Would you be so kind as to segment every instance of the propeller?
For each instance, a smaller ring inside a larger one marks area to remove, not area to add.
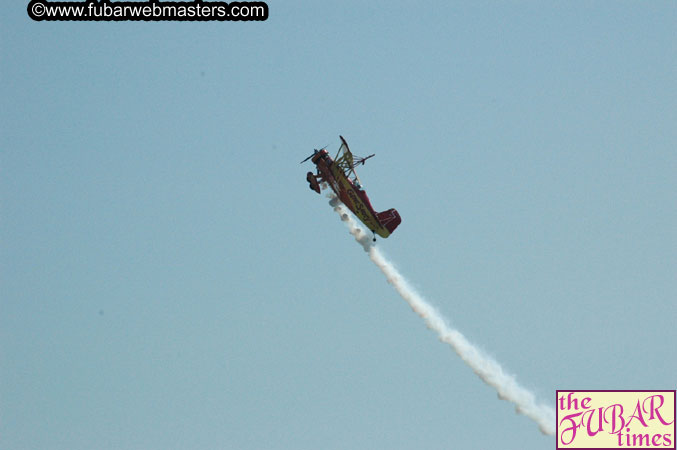
[[[316,150],[314,150],[314,153],[309,156],[302,161],[301,162],[300,164],[302,164],[317,154],[319,152]]]
[[[301,162],[300,164],[302,164],[314,156],[318,153],[320,152],[318,151],[324,150],[326,149],[328,145],[323,146],[320,150],[316,149],[314,149],[314,153],[309,156],[302,161]]]

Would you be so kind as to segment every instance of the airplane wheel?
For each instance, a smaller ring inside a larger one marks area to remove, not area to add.
[[[312,172],[308,172],[307,175],[307,181],[308,181],[310,185],[310,189],[318,193],[319,195],[320,191],[320,188],[316,177]]]

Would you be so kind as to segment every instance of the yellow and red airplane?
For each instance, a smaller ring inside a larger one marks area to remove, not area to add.
[[[316,175],[309,171],[306,176],[311,188],[319,194],[323,183],[328,184],[341,201],[359,218],[361,222],[374,233],[386,239],[394,231],[401,222],[400,214],[393,208],[382,212],[375,212],[367,196],[355,171],[355,167],[364,163],[375,154],[362,158],[353,156],[344,138],[340,135],[341,145],[335,160],[331,158],[329,154],[325,149],[315,150],[313,154],[301,162],[302,163],[312,158],[312,162],[316,165],[317,170]]]

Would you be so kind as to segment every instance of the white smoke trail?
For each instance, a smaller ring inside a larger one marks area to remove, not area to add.
[[[397,270],[383,255],[377,247],[373,245],[371,236],[359,225],[348,211],[335,196],[331,196],[330,204],[348,226],[351,234],[362,246],[376,266],[383,272],[387,280],[418,315],[424,319],[427,327],[437,333],[440,341],[448,344],[474,372],[483,381],[496,390],[500,399],[506,400],[514,404],[517,413],[522,414],[536,422],[541,432],[547,435],[554,435],[555,415],[554,409],[545,405],[537,404],[534,394],[519,385],[513,376],[506,373],[498,363],[473,345],[457,330],[449,326],[439,312],[414,290]]]

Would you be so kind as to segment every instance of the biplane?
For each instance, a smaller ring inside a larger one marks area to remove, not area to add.
[[[366,226],[376,235],[386,238],[394,231],[401,222],[400,214],[394,209],[378,212],[374,210],[355,170],[357,165],[364,165],[365,161],[374,156],[374,154],[364,157],[353,156],[344,138],[340,135],[341,145],[335,159],[332,159],[326,149],[315,150],[313,154],[301,162],[302,163],[310,159],[316,166],[316,173],[308,172],[306,177],[311,189],[319,194],[325,183],[333,190],[343,204],[351,210],[360,220]]]

